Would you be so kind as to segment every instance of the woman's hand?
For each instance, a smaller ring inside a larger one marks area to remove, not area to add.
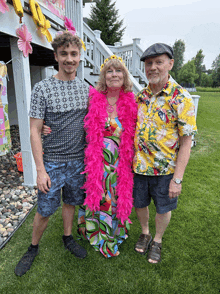
[[[42,134],[46,136],[50,134],[52,132],[51,128],[45,125],[43,125],[42,128]]]

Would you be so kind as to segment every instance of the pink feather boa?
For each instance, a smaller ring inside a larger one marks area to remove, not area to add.
[[[102,185],[104,169],[104,157],[103,153],[104,143],[104,137],[103,133],[108,115],[106,110],[107,104],[106,96],[90,86],[90,100],[89,109],[84,121],[87,133],[86,137],[88,145],[85,150],[85,173],[87,173],[86,182],[84,186],[87,195],[84,204],[88,206],[91,211],[99,211],[103,193],[104,193]],[[136,105],[134,94],[131,92],[126,93],[122,90],[120,93],[117,103],[117,108],[118,118],[122,125],[123,129],[121,136],[121,141],[119,147],[119,164],[117,168],[117,180],[116,193],[118,197],[117,202],[117,218],[121,220],[122,224],[127,220],[130,222],[129,217],[133,204],[133,200],[132,196],[133,192],[133,183],[132,162],[134,154],[134,148],[133,146],[137,113],[137,103]]]

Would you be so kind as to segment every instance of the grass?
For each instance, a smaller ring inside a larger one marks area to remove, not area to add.
[[[152,294],[156,293],[163,294],[202,293],[215,294],[220,292],[220,240],[219,211],[220,204],[219,189],[220,162],[219,158],[220,150],[220,122],[219,118],[220,98],[220,93],[198,93],[201,97],[199,103],[197,122],[199,132],[196,137],[197,145],[192,149],[191,158],[184,177],[183,190],[178,202],[178,209],[173,212],[171,222],[164,235],[162,254],[162,262],[156,266],[148,263],[146,256],[137,255],[134,250],[134,245],[140,233],[140,225],[133,210],[131,217],[133,223],[128,240],[122,244],[120,250],[121,254],[116,258],[106,259],[99,253],[94,251],[87,242],[80,241],[88,251],[88,257],[84,260],[79,260],[64,250],[61,240],[62,232],[62,221],[60,208],[51,218],[48,227],[43,236],[40,246],[41,252],[34,262],[30,271],[22,277],[15,276],[14,269],[17,263],[29,245],[31,239],[33,218],[35,209],[30,215],[26,221],[0,253],[0,294],[9,294],[14,293],[18,294],[71,293],[147,293]],[[154,222],[155,208],[151,204],[150,209],[151,218],[150,229],[153,234],[155,231]],[[74,223],[73,235],[76,236],[76,219]]]

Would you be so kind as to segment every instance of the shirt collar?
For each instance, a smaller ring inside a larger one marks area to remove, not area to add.
[[[169,79],[167,83],[164,86],[162,90],[161,88],[161,92],[160,90],[156,95],[157,96],[163,92],[167,94],[167,95],[171,95],[170,94],[172,90],[172,86],[173,82],[172,83],[172,78],[169,74]],[[142,100],[143,100],[143,101],[147,99],[152,97],[153,95],[153,94],[151,90],[149,83],[148,85],[143,91],[143,96],[138,98]]]

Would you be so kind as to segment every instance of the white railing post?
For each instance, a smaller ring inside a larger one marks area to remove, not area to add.
[[[197,118],[198,105],[200,97],[199,95],[191,95],[191,97],[192,97],[195,108],[195,118]],[[193,134],[192,138],[192,142],[191,147],[195,146],[196,144],[195,136]]]
[[[94,45],[93,54],[95,55],[93,56],[94,62],[94,67],[93,72],[94,74],[98,74],[99,73],[99,69],[101,64],[99,63],[101,62],[100,59],[101,57],[98,51],[97,44],[97,43],[95,40]],[[101,39],[101,31],[99,30],[94,30],[95,36],[96,39]]]
[[[139,68],[139,59],[137,53],[137,45],[141,44],[140,43],[140,38],[134,38],[133,41],[133,45],[132,60],[132,74],[134,77],[138,75],[136,71],[137,68]]]
[[[83,4],[81,0],[77,0],[76,13],[78,16],[78,35],[83,41]],[[80,64],[77,71],[77,75],[80,79],[84,80],[84,68],[85,64],[84,53],[84,49],[82,49],[81,52]]]
[[[83,41],[83,4],[81,0],[66,0],[65,3],[65,13],[66,17],[71,19],[76,29],[78,37],[79,36]],[[80,79],[84,79],[84,52],[82,48],[81,53],[80,64],[77,71],[77,75]]]

